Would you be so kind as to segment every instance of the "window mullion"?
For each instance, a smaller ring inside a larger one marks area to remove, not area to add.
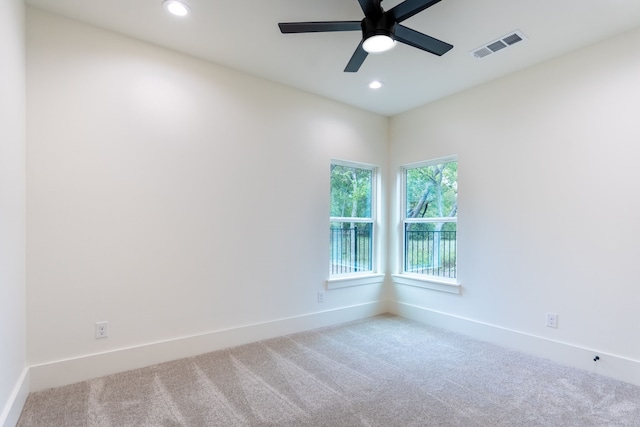
[[[373,219],[371,218],[348,217],[330,217],[330,222],[348,222],[369,223],[373,223]]]
[[[457,217],[430,217],[428,218],[405,218],[404,221],[406,223],[450,223],[457,222]]]

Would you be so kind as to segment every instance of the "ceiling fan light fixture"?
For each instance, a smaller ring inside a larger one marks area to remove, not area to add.
[[[163,7],[170,13],[176,16],[186,16],[191,11],[187,4],[177,0],[163,0]]]
[[[381,6],[381,0],[357,0],[365,16],[361,21],[330,21],[284,22],[277,23],[282,34],[346,31],[362,31],[362,39],[345,67],[343,72],[353,73],[358,71],[369,53],[380,53],[391,49],[399,42],[441,57],[454,46],[405,26],[400,23],[440,2],[440,0],[413,0],[395,1],[396,5],[386,11]]]
[[[369,53],[381,53],[389,50],[393,48],[396,44],[396,42],[391,36],[383,34],[378,34],[369,37],[365,39],[362,46],[365,51]]]

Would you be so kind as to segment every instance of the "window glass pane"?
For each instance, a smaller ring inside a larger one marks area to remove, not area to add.
[[[457,160],[405,169],[405,207],[404,238],[404,259],[403,272],[412,273],[451,279],[456,278],[457,226],[456,222],[457,214]]]
[[[457,161],[415,168],[406,169],[406,199],[406,218],[432,218],[453,217],[457,216]]]
[[[371,218],[371,203],[372,181],[373,171],[369,169],[365,169],[333,164],[331,166],[331,208],[330,217],[337,217]]]
[[[405,234],[404,238],[405,244],[405,260],[404,271],[411,273],[424,274],[447,278],[456,278],[456,234],[457,224],[453,222],[430,222],[428,223],[405,223]]]
[[[334,275],[351,273],[372,271],[372,250],[373,244],[372,227],[372,223],[331,222],[330,233],[330,274]]]

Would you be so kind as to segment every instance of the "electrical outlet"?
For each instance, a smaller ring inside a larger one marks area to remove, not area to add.
[[[100,338],[107,338],[108,336],[108,322],[106,321],[99,321],[101,322],[96,322],[95,327],[95,336],[97,339]]]
[[[558,315],[554,313],[547,313],[546,324],[547,327],[553,328],[557,328],[558,326]]]
[[[318,294],[318,302],[323,304],[325,295],[324,291],[319,291]]]

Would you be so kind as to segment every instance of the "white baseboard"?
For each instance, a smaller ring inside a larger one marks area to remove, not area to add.
[[[478,321],[428,309],[410,304],[392,301],[388,303],[389,312],[396,315],[445,329],[451,330],[477,339],[497,344],[501,346],[548,359],[564,365],[582,369],[636,385],[640,385],[640,361],[635,360],[593,349],[586,348],[567,343],[557,341]],[[596,354],[600,358],[596,363],[593,359]]]
[[[248,325],[165,341],[150,343],[142,345],[30,366],[30,388],[32,392],[70,384],[119,372],[130,370],[245,344],[262,340],[369,317],[388,312],[388,306],[385,300],[368,303]]]
[[[14,388],[6,405],[0,414],[0,427],[15,427],[18,421],[27,398],[30,391],[29,387],[30,381],[29,369],[25,368]]]

